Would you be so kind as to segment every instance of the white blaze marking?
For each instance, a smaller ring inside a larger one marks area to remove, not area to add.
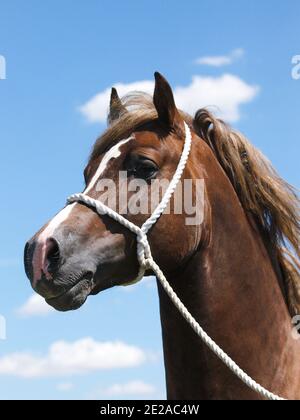
[[[72,204],[67,206],[63,209],[51,220],[47,226],[41,233],[37,239],[40,246],[38,254],[36,257],[40,262],[44,260],[47,239],[53,237],[54,232],[70,215],[77,203]],[[132,136],[127,139],[121,141],[110,149],[104,156],[96,172],[88,186],[85,191],[86,194],[92,189],[102,173],[104,172],[108,164],[111,159],[119,157],[121,154],[120,147],[126,143],[133,138]],[[40,274],[42,267],[37,263],[35,277],[38,278]]]
[[[34,253],[33,259],[34,279],[34,284],[41,278],[42,272],[44,269],[44,264],[47,245],[47,239],[53,237],[54,232],[59,225],[65,220],[67,219],[71,212],[74,207],[77,203],[74,203],[68,206],[67,206],[58,213],[49,223],[46,227],[41,233],[37,239],[37,246]]]
[[[111,148],[104,156],[97,170],[89,184],[84,192],[86,194],[92,190],[101,175],[106,169],[109,162],[112,159],[118,158],[121,154],[120,147],[129,141],[133,139],[132,135],[131,137],[128,138],[123,140],[122,140]]]
[[[39,241],[43,241],[43,239],[45,239],[50,238],[53,234],[55,230],[61,223],[67,219],[70,214],[76,203],[72,203],[74,204],[69,205],[64,208],[53,218],[45,229],[41,234],[39,237]]]

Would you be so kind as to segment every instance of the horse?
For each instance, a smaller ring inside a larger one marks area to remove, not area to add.
[[[193,316],[218,345],[249,375],[269,390],[287,399],[300,399],[300,368],[299,357],[300,345],[293,332],[292,317],[300,312],[299,237],[299,200],[296,190],[279,176],[268,160],[242,135],[206,109],[197,110],[194,118],[177,108],[171,86],[161,74],[155,73],[154,97],[136,91],[120,99],[116,90],[112,88],[107,129],[95,143],[84,172],[85,184],[84,194],[92,199],[103,200],[100,182],[105,179],[115,184],[114,194],[119,198],[130,180],[143,181],[139,193],[141,202],[148,201],[153,181],[165,179],[171,181],[181,156],[185,137],[184,124],[190,128],[192,142],[190,154],[182,175],[182,180],[203,181],[202,216],[199,223],[188,224],[185,212],[165,211],[149,232],[148,238],[153,258],[164,273],[171,286]],[[46,299],[47,303],[61,311],[74,310],[83,305],[89,295],[94,295],[111,287],[131,284],[137,277],[139,270],[136,235],[106,214],[99,215],[91,206],[75,201],[65,207],[27,242],[24,253],[25,270],[34,290]],[[166,378],[167,398],[171,400],[254,400],[263,398],[238,379],[204,344],[177,310],[158,281],[158,288]],[[141,227],[152,211],[148,210],[124,213],[127,220]],[[127,205],[135,193],[130,190],[127,194]],[[124,172],[127,177],[123,184],[118,182]],[[148,268],[144,276],[153,275]],[[171,201],[174,208],[175,193]],[[106,199],[111,198],[111,193],[107,193]]]

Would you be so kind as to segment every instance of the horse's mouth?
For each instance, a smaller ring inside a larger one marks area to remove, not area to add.
[[[85,302],[87,298],[91,293],[95,285],[93,279],[92,273],[87,273],[82,276],[76,284],[58,296],[47,299],[46,298],[46,302],[55,309],[59,311],[66,311],[75,310],[81,307]]]

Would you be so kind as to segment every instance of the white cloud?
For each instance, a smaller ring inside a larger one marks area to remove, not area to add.
[[[155,387],[153,385],[146,383],[142,381],[136,380],[137,381],[132,381],[127,383],[121,384],[115,384],[103,390],[103,394],[109,397],[112,396],[117,396],[119,397],[132,395],[133,396],[145,396],[154,394],[156,391]]]
[[[17,312],[20,316],[24,317],[41,316],[49,314],[49,313],[54,312],[54,309],[49,305],[46,302],[40,295],[36,294],[34,294],[17,310]]]
[[[219,116],[230,122],[237,122],[240,118],[240,109],[241,105],[250,102],[255,98],[259,91],[258,86],[248,84],[237,76],[229,74],[225,74],[219,77],[201,76],[193,76],[190,84],[186,86],[179,86],[175,87],[174,92],[176,102],[179,108],[193,115],[198,108],[210,106],[215,106],[219,111]],[[109,101],[110,89],[106,89],[94,97],[81,107],[81,111],[86,118],[91,122],[98,122],[102,123],[106,121],[107,112],[107,108]],[[115,85],[119,91],[120,96],[133,90],[139,90],[153,94],[154,82],[150,81],[143,81],[129,84],[117,84]]]
[[[175,90],[175,96],[177,100],[177,103],[180,108],[192,114],[198,109],[202,107],[213,106],[218,108],[220,117],[230,122],[237,122],[240,118],[240,106],[253,100],[259,92],[259,87],[254,85],[250,85],[235,75],[225,74],[219,77],[213,77],[193,76],[191,85],[184,87],[177,87]]]
[[[126,383],[120,384],[114,384],[106,388],[102,387],[92,391],[88,394],[87,399],[91,400],[108,399],[129,399],[133,400],[138,399],[156,399],[161,396],[157,391],[157,389],[152,385],[140,380],[135,380]]]
[[[88,373],[93,371],[133,367],[141,365],[147,358],[145,353],[142,349],[118,341],[114,342],[98,342],[91,338],[84,338],[74,342],[58,341],[51,345],[46,355],[39,356],[26,352],[13,353],[0,357],[0,375],[10,375],[20,377],[28,378],[71,375]]]
[[[110,100],[111,88],[108,88],[93,97],[85,104],[79,109],[85,117],[91,122],[105,122],[107,117],[109,102]],[[147,93],[152,95],[154,87],[154,82],[145,80],[147,81],[140,81],[127,84],[120,83],[116,83],[114,86],[117,90],[120,96],[123,96],[127,93],[131,91],[139,91]]]
[[[70,382],[65,382],[57,384],[57,390],[63,392],[67,392],[74,388],[74,384]]]
[[[195,60],[195,63],[199,65],[205,65],[215,67],[220,67],[224,66],[229,65],[241,58],[244,54],[244,50],[240,48],[241,49],[236,49],[232,51],[227,55],[215,56],[207,56],[201,57]]]

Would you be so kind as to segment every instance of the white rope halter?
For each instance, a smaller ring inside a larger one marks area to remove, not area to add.
[[[164,195],[162,200],[148,220],[143,224],[141,228],[129,221],[119,214],[105,205],[101,202],[81,193],[70,196],[67,201],[67,205],[76,202],[83,203],[95,209],[99,215],[107,215],[137,235],[137,256],[140,267],[138,275],[134,282],[140,281],[147,270],[152,270],[160,282],[173,303],[192,328],[201,339],[237,377],[245,383],[250,388],[265,398],[271,400],[284,400],[270,392],[256,382],[243,371],[206,333],[195,319],[190,313],[171,287],[163,273],[153,259],[147,236],[148,231],[158,220],[166,208],[184,171],[190,152],[192,139],[191,132],[187,124],[184,122],[186,135],[184,147],[177,169]]]

